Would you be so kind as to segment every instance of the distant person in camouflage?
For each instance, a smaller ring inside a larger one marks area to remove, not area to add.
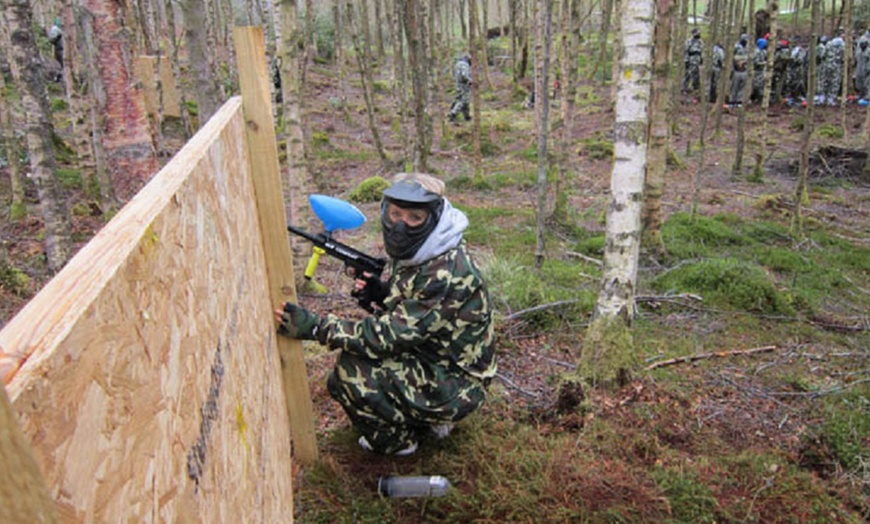
[[[821,65],[821,70],[822,102],[830,106],[835,106],[841,91],[844,59],[845,43],[839,32],[835,37],[830,40],[825,46],[824,60]]]
[[[860,99],[866,100],[870,95],[870,89],[868,89],[868,80],[870,80],[870,35],[865,33],[859,40],[856,47],[855,60],[855,66],[854,79],[856,92]]]
[[[734,50],[733,65],[728,103],[729,107],[733,107],[742,105],[744,92],[748,77],[748,52],[746,48],[748,42],[745,34],[736,45]]]
[[[695,92],[700,89],[700,69],[702,62],[703,43],[701,39],[700,30],[696,28],[692,30],[692,37],[686,43],[684,60],[685,72],[682,84],[682,90],[684,93]]]
[[[773,64],[773,72],[771,88],[771,103],[778,103],[785,97],[785,85],[787,72],[791,59],[791,55],[788,40],[781,39],[776,42],[776,47]]]
[[[725,57],[725,52],[722,46],[718,43],[714,45],[712,53],[712,64],[711,79],[709,89],[709,100],[711,103],[715,103],[717,99],[718,89],[721,77],[721,72],[724,65]]]
[[[391,258],[388,281],[356,281],[357,291],[369,286],[383,310],[361,320],[344,320],[332,314],[321,316],[289,302],[275,312],[280,334],[294,338],[316,340],[330,348],[340,350],[335,367],[326,385],[332,397],[342,406],[360,435],[359,446],[378,453],[402,456],[413,454],[424,437],[444,438],[456,423],[478,408],[484,400],[487,384],[496,372],[491,304],[485,284],[462,239],[469,222],[465,214],[453,207],[443,195],[444,183],[428,174],[397,174],[391,186],[384,193],[380,211],[385,247]]]
[[[61,21],[59,17],[57,17],[48,32],[48,39],[53,47],[55,60],[56,60],[60,68],[61,72],[56,74],[54,80],[58,83],[62,78],[62,72],[64,65],[64,53],[63,32],[61,28]]]
[[[466,121],[471,120],[470,110],[472,77],[471,76],[471,60],[468,55],[464,55],[457,60],[454,64],[454,78],[456,95],[449,111],[448,117],[451,121],[455,121],[460,113],[463,115]]]
[[[763,38],[759,38],[756,43],[756,48],[753,57],[753,66],[752,87],[749,101],[759,103],[763,100],[764,86],[764,78],[767,61],[767,40]]]
[[[786,97],[794,104],[801,104],[806,100],[807,92],[808,57],[807,50],[799,44],[795,44],[790,51],[791,55],[786,72]]]

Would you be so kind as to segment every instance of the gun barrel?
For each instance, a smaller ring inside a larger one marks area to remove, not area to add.
[[[329,255],[339,259],[356,270],[360,276],[363,272],[367,272],[379,277],[383,272],[386,262],[384,259],[376,258],[370,256],[351,247],[334,240],[325,234],[312,234],[288,224],[289,231],[310,241],[314,245],[321,248]]]

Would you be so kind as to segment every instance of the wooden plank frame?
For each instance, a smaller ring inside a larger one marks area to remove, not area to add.
[[[144,189],[134,197],[0,333],[0,368],[9,380],[7,390],[23,434],[29,440],[61,522],[293,522],[291,429],[282,379],[298,380],[287,368],[282,371],[272,311],[277,296],[296,299],[284,215],[277,216],[274,202],[262,202],[263,189],[279,185],[277,167],[259,162],[271,138],[277,161],[274,133],[251,133],[252,127],[272,128],[262,115],[247,115],[240,97],[229,100]],[[300,348],[285,340],[283,352],[292,350],[306,391],[297,406],[311,405]],[[265,72],[265,55],[239,55],[239,64],[259,62]],[[257,29],[246,28],[249,44],[239,47],[256,51]],[[313,427],[313,418],[290,410],[296,420]],[[317,453],[312,441],[294,445]],[[298,383],[286,390],[302,394]]]

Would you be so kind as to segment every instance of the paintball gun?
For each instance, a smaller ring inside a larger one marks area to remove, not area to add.
[[[360,291],[355,290],[351,294],[365,310],[374,313],[373,302],[378,303],[381,299],[376,292],[380,287],[380,279],[387,261],[382,258],[375,258],[337,241],[332,238],[332,232],[343,229],[353,229],[363,224],[366,220],[363,214],[353,205],[345,201],[324,195],[312,194],[308,199],[314,213],[324,225],[324,233],[311,234],[292,225],[288,225],[288,231],[305,239],[313,244],[312,253],[303,276],[310,281],[313,277],[321,256],[327,254],[344,262],[347,274],[366,281],[366,286]]]

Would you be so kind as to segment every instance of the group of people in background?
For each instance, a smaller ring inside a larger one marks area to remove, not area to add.
[[[783,37],[773,38],[768,34],[751,43],[748,34],[743,34],[734,46],[733,66],[725,99],[726,108],[743,105],[746,84],[749,80],[749,68],[752,67],[752,83],[749,93],[749,102],[760,103],[764,96],[765,74],[768,67],[772,68],[770,99],[771,104],[784,103],[791,105],[806,106],[809,94],[809,49],[797,40],[791,41]],[[817,80],[812,94],[816,105],[836,106],[842,96],[846,95],[848,101],[856,101],[863,106],[870,104],[870,28],[856,39],[850,67],[852,83],[842,92],[842,83],[846,44],[842,30],[838,30],[833,38],[819,36],[816,47]],[[694,29],[685,46],[684,57],[685,73],[682,84],[683,93],[698,93],[700,89],[701,68],[703,53],[703,43],[699,29]],[[715,103],[726,56],[724,48],[718,43],[713,46],[711,68],[707,93],[710,101]],[[772,64],[768,65],[768,48],[771,44],[775,47]]]

